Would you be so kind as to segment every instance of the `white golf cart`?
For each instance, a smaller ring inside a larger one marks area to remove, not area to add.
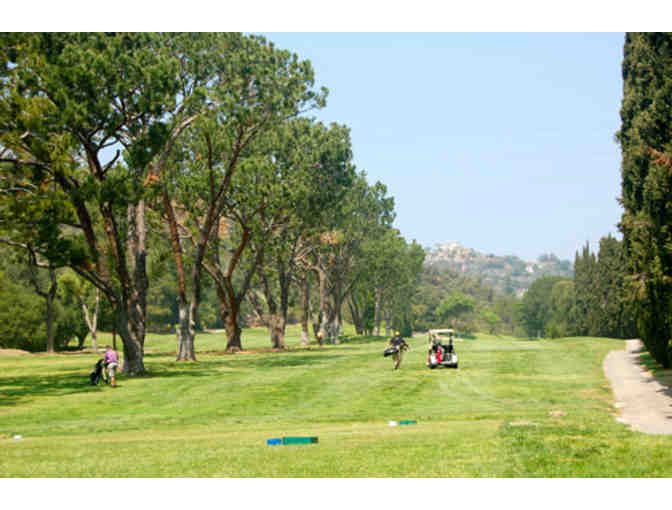
[[[431,369],[441,367],[458,369],[458,358],[453,345],[454,337],[454,329],[434,329],[429,331],[429,346],[427,362],[427,366]]]

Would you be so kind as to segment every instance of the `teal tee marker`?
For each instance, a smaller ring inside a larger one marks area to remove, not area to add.
[[[282,437],[282,445],[297,444],[311,444],[318,443],[318,437],[312,437]]]

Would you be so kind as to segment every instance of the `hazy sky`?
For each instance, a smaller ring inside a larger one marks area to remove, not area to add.
[[[312,61],[318,83],[330,90],[326,108],[314,114],[322,121],[344,123],[351,128],[355,165],[367,172],[370,182],[382,181],[395,199],[396,226],[408,240],[415,239],[424,246],[451,240],[486,253],[514,254],[528,260],[549,252],[573,261],[575,251],[588,241],[595,250],[601,236],[614,233],[622,211],[616,200],[620,192],[620,150],[613,137],[620,125],[619,112],[622,95],[621,65],[624,33],[472,33],[264,33],[275,44]]]

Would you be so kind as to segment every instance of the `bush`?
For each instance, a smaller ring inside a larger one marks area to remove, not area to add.
[[[81,310],[75,307],[68,307],[58,304],[56,305],[56,327],[54,343],[56,350],[65,350],[72,339],[77,339],[77,348],[81,349],[89,332]]]
[[[549,323],[546,329],[546,333],[548,337],[553,339],[557,338],[561,338],[567,336],[566,328],[561,324],[554,321]]]
[[[4,273],[0,273],[0,347],[35,351],[44,350],[46,346],[46,326],[44,318],[45,312],[44,300],[32,292],[8,280]]]

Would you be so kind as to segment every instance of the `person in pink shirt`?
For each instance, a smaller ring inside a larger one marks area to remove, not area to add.
[[[112,387],[116,387],[115,377],[116,373],[116,369],[118,366],[118,356],[116,352],[112,348],[110,345],[106,345],[106,350],[104,356],[104,360],[107,370],[108,375],[110,379],[111,385]]]

